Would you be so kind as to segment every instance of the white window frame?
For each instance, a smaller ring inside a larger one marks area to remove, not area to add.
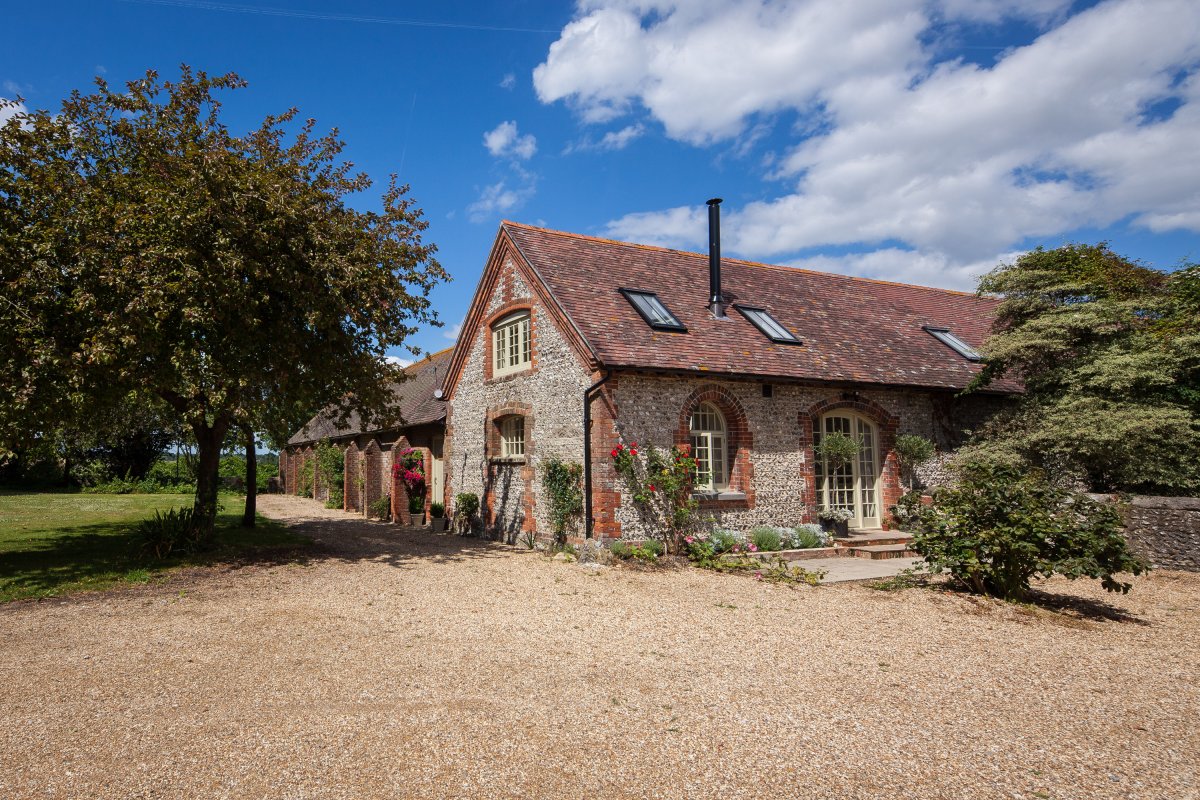
[[[531,317],[529,310],[522,310],[506,316],[494,323],[492,327],[493,377],[515,373],[527,369],[531,366]]]
[[[729,453],[728,449],[727,422],[719,408],[712,404],[705,402],[696,406],[689,418],[689,432],[693,456],[697,461],[697,474],[694,490],[700,493],[719,493],[729,489]],[[697,414],[709,414],[714,416],[718,425],[707,427],[697,428]],[[713,453],[721,453],[719,464],[714,464]],[[708,479],[701,484],[700,476],[707,474]]]
[[[508,459],[523,459],[525,455],[525,417],[517,415],[503,418],[500,422],[500,457]]]

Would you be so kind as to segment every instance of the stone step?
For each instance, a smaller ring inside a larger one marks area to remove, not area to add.
[[[880,531],[876,532],[858,534],[847,537],[840,537],[835,540],[836,546],[849,548],[866,546],[906,544],[914,538],[909,534],[896,531]]]
[[[883,559],[916,557],[918,554],[908,549],[907,544],[903,543],[883,544],[856,546],[848,548],[850,554],[856,557],[872,559]]]

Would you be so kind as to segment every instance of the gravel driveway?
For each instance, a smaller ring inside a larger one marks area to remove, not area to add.
[[[305,564],[278,563],[185,572],[159,586],[0,607],[0,797],[291,798],[493,797],[1200,798],[1200,576],[1160,571],[1137,581],[1131,595],[1111,598],[1090,583],[1051,582],[1047,590],[1085,600],[1082,613],[1019,608],[925,590],[885,593],[854,584],[793,589],[697,571],[592,570],[461,537],[410,533],[322,509],[312,501],[273,496],[260,499],[262,513],[293,523],[322,543]]]

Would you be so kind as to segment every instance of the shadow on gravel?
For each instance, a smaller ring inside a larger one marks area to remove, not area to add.
[[[1031,591],[1028,600],[1033,606],[1058,614],[1062,614],[1083,620],[1101,622],[1114,622],[1146,626],[1150,626],[1149,622],[1105,601],[1079,597],[1070,595],[1045,592],[1036,589]]]
[[[239,559],[231,566],[256,566],[292,563],[311,564],[328,561],[353,562],[367,561],[386,564],[399,568],[420,562],[451,563],[477,559],[501,558],[515,552],[514,548],[493,541],[449,533],[434,533],[424,529],[403,527],[387,523],[364,520],[360,517],[347,515],[345,519],[327,518],[304,520],[275,520],[286,525],[289,532],[307,537],[313,541],[312,546],[266,551]]]

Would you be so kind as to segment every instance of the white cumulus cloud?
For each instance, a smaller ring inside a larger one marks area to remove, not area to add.
[[[505,180],[483,187],[477,200],[467,207],[468,218],[473,222],[479,223],[487,221],[499,215],[505,214],[519,207],[533,194],[531,186],[516,188],[510,187]]]
[[[535,136],[531,134],[520,135],[516,121],[506,121],[501,123],[495,128],[485,133],[483,137],[483,143],[491,155],[499,157],[510,157],[526,160],[532,157],[536,153],[537,145]]]
[[[785,113],[793,120],[791,146],[764,159],[781,188],[763,199],[724,210],[726,247],[748,257],[784,259],[822,247],[880,248],[876,257],[847,256],[823,263],[857,274],[862,270],[960,286],[969,270],[1034,238],[1129,220],[1153,231],[1200,230],[1200,159],[1191,157],[1200,133],[1200,5],[1190,0],[1109,0],[1071,15],[1068,3],[1057,0],[863,0],[853,3],[694,0],[687,2],[584,2],[533,75],[542,102],[568,102],[586,123],[629,115],[654,119],[670,137],[698,146],[731,140],[735,149],[752,146],[763,125]],[[610,223],[607,232],[618,237],[678,246],[704,246],[704,207],[699,206],[632,213]],[[934,55],[952,46],[960,26],[993,26],[1009,19],[1024,20],[1042,33],[982,64]]]

